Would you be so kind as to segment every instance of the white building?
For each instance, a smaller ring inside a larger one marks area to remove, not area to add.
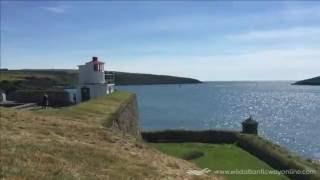
[[[0,103],[2,103],[3,101],[3,103],[7,101],[6,98],[5,90],[4,92],[1,88],[0,91]]]
[[[113,78],[111,76],[107,76],[111,74],[105,74],[104,67],[104,63],[100,61],[99,61],[97,57],[93,57],[91,61],[83,65],[79,65],[79,74],[78,81],[79,79],[78,85],[76,101],[79,102],[89,100],[89,99],[105,95],[113,92],[114,90],[114,75]]]

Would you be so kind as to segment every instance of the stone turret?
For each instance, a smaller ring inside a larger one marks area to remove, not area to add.
[[[250,134],[254,134],[257,135],[258,133],[258,122],[254,120],[253,119],[251,115],[249,118],[242,122],[242,133]]]

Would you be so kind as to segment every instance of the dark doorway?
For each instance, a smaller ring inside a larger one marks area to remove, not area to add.
[[[82,101],[86,101],[90,99],[90,89],[87,87],[82,87],[81,90],[81,97]]]

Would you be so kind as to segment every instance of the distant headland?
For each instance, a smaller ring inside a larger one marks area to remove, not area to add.
[[[320,85],[320,76],[319,76],[317,77],[316,77],[308,79],[295,82],[294,85]]]
[[[1,69],[0,88],[6,91],[12,91],[22,89],[49,89],[69,86],[71,87],[76,86],[78,79],[78,71],[70,69],[27,69],[15,70]],[[166,84],[185,84],[202,83],[199,80],[190,78],[162,75],[147,74],[135,73],[112,71],[115,76],[115,85],[143,85]]]
[[[163,84],[189,84],[202,83],[202,82],[196,79],[190,78],[173,76],[163,75],[145,74],[137,73],[119,72],[115,72],[115,75],[116,85],[144,85]]]

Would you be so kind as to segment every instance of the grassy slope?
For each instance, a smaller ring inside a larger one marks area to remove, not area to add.
[[[193,151],[202,151],[205,155],[199,158],[192,161],[200,167],[203,168],[208,168],[212,170],[226,170],[255,169],[260,170],[258,169],[272,170],[272,168],[266,164],[250,154],[234,145],[221,145],[211,144],[189,143],[180,143],[182,144],[174,143],[167,143],[159,144],[161,143],[152,144],[161,151],[166,153],[180,158],[187,153]],[[289,179],[285,176],[271,175],[227,175],[227,178],[231,180],[257,180],[255,179],[264,180],[272,180]]]
[[[104,98],[97,98],[90,101],[85,102],[81,103],[76,106],[71,106],[59,109],[55,109],[36,111],[35,113],[42,115],[57,117],[67,119],[76,119],[82,122],[101,124],[105,126],[110,127],[113,114],[123,105],[131,98],[132,94],[131,93],[116,91],[118,92],[113,93],[109,95]]]
[[[313,161],[310,159],[305,159],[303,158],[299,155],[290,151],[283,147],[277,144],[275,144],[270,141],[263,138],[262,137],[248,134],[238,134],[239,138],[250,143],[255,144],[255,146],[265,150],[268,154],[272,154],[274,157],[278,157],[288,164],[291,164],[292,167],[297,167],[297,166],[301,169],[303,169],[314,170],[318,172],[318,176],[319,176],[320,168],[320,164],[315,161]]]
[[[195,169],[196,167],[188,162],[167,156],[152,148],[133,137],[122,133],[104,126],[111,116],[116,109],[132,95],[130,93],[118,92],[101,99],[97,99],[81,104],[77,106],[59,110],[51,110],[39,112],[28,112],[16,111],[4,108],[0,108],[1,112],[1,153],[0,157],[1,163],[1,171],[0,178],[15,179],[106,179],[121,179],[129,177],[137,179],[156,177],[171,177],[180,178],[185,177],[187,169]]]
[[[72,70],[62,70],[58,71],[42,70],[36,70],[38,71],[30,70],[13,70],[11,71],[4,71],[0,72],[1,73],[0,80],[0,88],[7,92],[11,92],[17,90],[21,90],[30,89],[35,90],[42,89],[40,90],[55,88],[59,86],[75,86],[77,83],[77,75],[76,71]]]

